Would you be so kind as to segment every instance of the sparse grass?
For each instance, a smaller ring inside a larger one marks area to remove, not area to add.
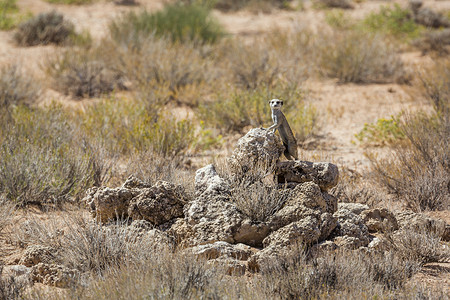
[[[375,146],[382,146],[391,145],[399,142],[405,139],[405,135],[401,129],[399,125],[399,118],[401,118],[401,114],[397,116],[393,116],[389,119],[382,118],[377,120],[377,122],[370,124],[366,123],[361,131],[355,135],[356,139],[362,144],[366,146],[368,145]]]
[[[167,36],[174,42],[193,42],[202,44],[207,43],[213,43],[217,41],[224,35],[224,31],[217,21],[211,15],[209,9],[197,4],[185,4],[178,2],[172,4],[167,4],[162,11],[151,13],[146,11],[142,11],[137,13],[131,12],[125,15],[117,21],[113,21],[110,25],[110,31],[114,40],[119,41],[137,41],[140,36],[149,36],[154,34],[157,36]]]
[[[70,36],[74,34],[74,25],[69,21],[65,19],[63,15],[53,10],[52,12],[42,13],[35,17],[19,25],[14,35],[14,39],[18,45],[25,46],[45,45],[52,44],[60,45],[66,42]]]
[[[360,31],[334,31],[333,38],[329,37],[325,37],[320,48],[320,61],[319,65],[323,73],[329,76],[338,78],[340,83],[346,83],[350,82],[359,83],[375,83],[398,82],[404,82],[409,79],[402,62],[391,44],[384,40],[381,36],[370,34]]]

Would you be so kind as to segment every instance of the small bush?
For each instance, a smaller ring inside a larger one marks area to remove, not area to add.
[[[328,38],[323,41],[323,45],[320,50],[320,66],[325,74],[329,76],[338,78],[341,83],[353,82],[356,83],[375,83],[398,82],[403,82],[408,80],[404,67],[402,62],[391,45],[386,43],[380,36],[368,34],[361,31],[334,31],[334,38]]]
[[[55,11],[46,13],[42,13],[35,17],[19,25],[14,35],[14,38],[17,44],[23,46],[29,46],[53,44],[60,45],[67,41],[70,36],[74,34],[74,25],[69,21],[64,19],[63,15]]]
[[[224,11],[228,12],[232,11],[236,11],[244,9],[249,10],[255,12],[259,12],[270,13],[274,8],[283,9],[289,8],[289,0],[217,0],[213,1],[212,0],[214,8]],[[204,0],[200,1],[192,0],[188,0],[188,2],[209,2]]]
[[[0,263],[0,299],[5,299],[11,300],[22,299],[22,293],[24,286],[25,285],[18,282],[11,276],[6,276],[3,274],[3,270],[4,266],[3,263]]]
[[[379,32],[392,35],[398,38],[416,38],[420,34],[421,28],[415,23],[410,10],[401,8],[397,3],[392,7],[386,6],[382,6],[379,12],[369,14],[363,21],[362,26],[374,32]]]
[[[110,24],[110,31],[114,40],[119,41],[126,41],[132,39],[136,40],[140,35],[147,36],[155,34],[157,36],[167,36],[174,42],[182,42],[213,43],[219,40],[224,34],[223,29],[211,15],[208,9],[199,5],[193,4],[184,5],[178,2],[174,4],[169,4],[161,11],[151,13],[144,11],[138,13],[132,12],[128,13],[120,19]]]
[[[36,102],[40,92],[40,87],[38,82],[32,77],[27,75],[22,71],[20,65],[15,64],[5,66],[0,69],[0,115],[2,110],[8,109],[12,105],[18,106],[21,105],[29,105]]]
[[[357,134],[355,136],[358,141],[362,144],[365,145],[380,146],[391,145],[405,139],[405,135],[401,129],[399,125],[399,116],[393,116],[389,119],[378,119],[376,123],[372,124],[364,123],[364,128]]]
[[[427,31],[422,34],[421,37],[413,41],[413,45],[420,49],[423,54],[429,53],[436,54],[439,56],[445,56],[449,54],[450,42],[450,29],[442,29],[444,30],[432,31]]]
[[[109,93],[115,90],[125,89],[123,77],[120,72],[112,69],[105,61],[100,49],[92,48],[72,48],[62,52],[47,60],[45,67],[45,71],[52,77],[52,86],[57,90],[67,95],[70,95],[76,98],[91,97],[95,97]]]

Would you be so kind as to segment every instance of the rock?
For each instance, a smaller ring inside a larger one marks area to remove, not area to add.
[[[174,238],[170,235],[160,230],[155,228],[151,223],[145,220],[134,220],[128,227],[127,237],[127,241],[131,243],[137,243],[141,246],[146,245],[145,247],[150,250],[172,251],[175,247],[175,243]]]
[[[55,249],[51,247],[39,245],[31,245],[26,248],[26,249],[23,254],[21,260],[20,258],[19,264],[23,265],[27,267],[31,267],[37,264],[42,262],[45,263],[49,263],[53,261],[55,257],[54,256],[56,249]]]
[[[320,243],[313,246],[313,251],[333,251],[337,249],[338,249],[338,247],[334,242],[330,241],[324,241]]]
[[[231,258],[216,258],[218,259],[209,260],[207,263],[210,265],[217,266],[225,268],[225,272],[227,275],[234,276],[240,276],[244,275],[247,267],[245,263],[239,260],[238,260]]]
[[[367,242],[359,238],[352,236],[346,235],[344,236],[339,236],[335,238],[334,238],[333,242],[340,248],[344,248],[354,250],[352,249],[357,249],[361,247],[364,247],[368,245],[368,240]]]
[[[370,241],[368,228],[364,223],[362,218],[355,213],[345,208],[340,207],[334,216],[338,220],[338,224],[335,229],[332,233],[332,236],[337,237],[333,241],[339,246],[344,246],[348,248],[358,248],[363,246],[367,246]]]
[[[295,243],[311,244],[317,241],[321,235],[320,226],[320,221],[316,218],[312,216],[308,216],[298,221],[293,222],[273,232],[263,240],[264,247],[272,246],[281,247],[285,247]]]
[[[255,252],[250,246],[243,244],[237,244],[233,245],[223,241],[219,241],[211,244],[201,245],[195,246],[186,250],[192,253],[196,256],[207,259],[207,260],[220,258],[221,257],[231,258],[239,260],[245,261]]]
[[[143,219],[148,221],[155,225],[159,225],[179,217],[183,216],[183,208],[186,201],[183,195],[183,191],[181,186],[176,186],[168,182],[162,181],[158,181],[156,184],[149,188],[142,189],[139,194],[130,201],[128,210],[128,214],[133,220]]]
[[[100,221],[100,222],[105,223],[109,221],[117,218],[126,217],[128,214],[128,206],[130,201],[138,192],[122,187],[113,189],[106,187],[104,188],[92,188],[87,191],[87,196],[82,200],[87,204],[91,211],[92,216]]]
[[[334,196],[325,192],[323,192],[322,195],[324,198],[327,205],[327,212],[332,214],[336,212],[338,207],[338,199]]]
[[[62,288],[67,288],[73,286],[76,282],[80,275],[78,271],[74,269],[70,269],[61,265],[40,263],[32,267],[31,271],[32,277],[33,282],[39,282],[44,284]]]
[[[123,182],[122,188],[129,189],[138,189],[149,188],[152,186],[149,184],[145,183],[141,180],[132,175],[128,177],[124,183]]]
[[[210,164],[196,171],[195,180],[195,192],[197,196],[204,193],[211,194],[229,194],[230,188],[223,178],[221,178],[216,171],[214,165]]]
[[[379,209],[372,209],[366,210],[361,213],[361,216],[369,231],[370,232],[389,232],[397,230],[399,228],[395,217],[393,213],[388,210],[384,208]]]
[[[409,211],[394,211],[395,219],[396,217],[400,229],[411,229],[420,232],[425,230],[425,231],[434,233],[443,239],[445,239],[447,234],[447,224],[442,220],[433,218],[426,215],[422,213],[416,213]]]
[[[369,208],[367,205],[358,203],[338,203],[338,210],[345,209],[350,211],[355,214],[360,215],[364,210],[368,210]]]
[[[240,174],[245,173],[256,168],[261,168],[266,171],[270,171],[271,166],[279,160],[280,156],[284,152],[284,147],[277,136],[271,131],[259,128],[255,128],[250,130],[246,135],[239,139],[235,148],[230,158],[228,158],[228,164],[233,172]]]
[[[322,191],[327,191],[338,184],[339,174],[338,167],[331,163],[322,162],[316,163],[304,161],[283,161],[277,163],[275,172],[279,184],[288,183],[296,183],[313,182],[319,185]]]
[[[282,192],[287,194],[285,203],[282,208],[273,215],[270,219],[270,226],[272,230],[276,230],[293,222],[298,221],[310,215],[319,215],[323,212],[326,211],[327,205],[318,185],[312,182],[309,182],[297,185],[293,190],[287,189]]]

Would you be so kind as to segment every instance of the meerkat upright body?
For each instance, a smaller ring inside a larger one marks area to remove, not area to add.
[[[269,101],[271,109],[272,114],[271,114],[274,124],[267,129],[269,130],[273,130],[274,133],[278,128],[278,131],[285,149],[284,153],[285,157],[289,160],[298,160],[297,146],[297,142],[291,129],[284,114],[283,114],[281,110],[281,106],[283,105],[283,101],[278,99],[273,99]]]

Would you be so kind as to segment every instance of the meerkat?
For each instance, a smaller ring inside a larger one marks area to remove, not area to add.
[[[297,146],[297,142],[285,116],[281,110],[281,106],[283,105],[283,101],[278,99],[273,99],[269,101],[271,109],[272,114],[271,114],[274,124],[266,130],[273,130],[274,133],[278,128],[278,131],[285,149],[284,153],[285,157],[289,160],[298,160]]]

